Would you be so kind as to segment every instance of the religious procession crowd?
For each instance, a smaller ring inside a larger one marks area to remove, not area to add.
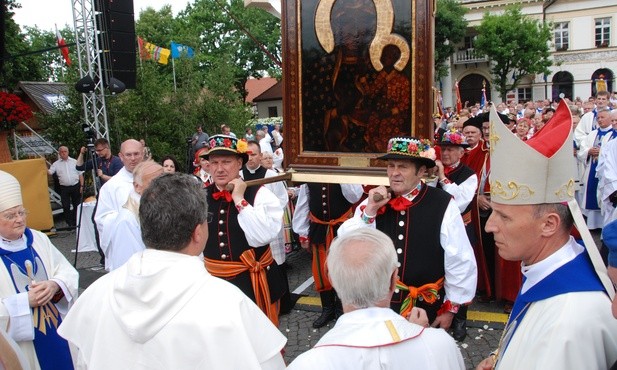
[[[240,139],[223,124],[220,134],[209,136],[199,126],[191,141],[195,162],[194,176],[182,174],[174,157],[165,157],[161,165],[147,158],[145,144],[131,138],[122,143],[119,158],[112,155],[108,142],[101,138],[94,143],[98,161],[71,158],[64,147],[49,171],[59,177],[68,224],[76,222],[70,208],[72,187],[81,192],[84,171],[95,170],[101,186],[94,218],[106,273],[78,296],[78,273],[42,233],[27,228],[20,183],[10,174],[0,171],[0,300],[0,362],[5,368],[58,369],[86,368],[91,369],[285,369],[464,369],[464,361],[455,342],[465,339],[467,309],[474,300],[501,300],[510,316],[497,349],[478,365],[477,369],[617,369],[617,304],[613,300],[617,278],[617,144],[617,118],[609,111],[610,95],[602,92],[588,102],[529,103],[524,106],[473,107],[435,117],[435,140],[396,136],[388,141],[387,152],[379,157],[386,165],[389,186],[313,183],[293,187],[280,180],[283,136],[279,127],[247,131]],[[283,360],[286,339],[277,328],[279,316],[292,309],[284,259],[295,241],[312,254],[313,287],[320,294],[322,313],[313,324],[316,329],[336,320],[335,324],[314,347],[287,364]],[[587,230],[602,228],[603,257]]]

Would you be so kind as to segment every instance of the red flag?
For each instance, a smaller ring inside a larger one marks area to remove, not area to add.
[[[456,102],[456,113],[458,114],[462,109],[463,108],[461,99],[458,81],[456,79],[455,84]]]
[[[140,59],[144,60],[148,60],[152,58],[152,57],[151,53],[147,50],[145,46],[146,42],[140,37],[138,37],[138,43]]]
[[[71,66],[71,60],[69,56],[69,50],[67,46],[65,41],[58,30],[56,28],[57,44],[60,49],[62,55],[67,65],[67,66]]]

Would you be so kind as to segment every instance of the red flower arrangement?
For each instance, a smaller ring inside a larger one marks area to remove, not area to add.
[[[7,131],[15,128],[21,122],[30,119],[33,115],[30,107],[26,104],[16,95],[4,92],[0,92],[0,130]]]

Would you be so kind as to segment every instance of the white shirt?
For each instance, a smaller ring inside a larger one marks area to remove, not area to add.
[[[238,222],[245,235],[247,241],[250,246],[256,247],[266,245],[276,238],[282,227],[283,208],[280,204],[280,200],[268,189],[262,186],[258,190],[253,204],[246,207],[238,214]]]
[[[65,160],[59,159],[53,163],[50,167],[48,171],[49,175],[57,174],[61,186],[73,186],[79,183],[80,177],[83,173],[83,171],[79,171],[75,169],[76,164],[76,160],[70,157]]]
[[[453,339],[442,329],[425,328],[409,322],[389,308],[372,307],[346,313],[339,318],[333,328],[322,336],[314,348],[298,356],[289,366],[290,370],[316,369],[325,370],[338,370],[411,369],[436,370],[465,369],[464,361]]]
[[[75,347],[74,357],[79,368],[94,370],[123,369],[258,369],[274,370],[284,369],[285,365],[280,352],[287,340],[253,302],[234,286],[224,280],[211,276],[203,266],[203,258],[165,251],[147,249],[133,255],[125,265],[97,280],[85,291],[68,314],[58,332]]]
[[[446,294],[446,299],[459,304],[470,302],[475,297],[477,281],[477,266],[473,250],[468,239],[460,212],[454,200],[451,200],[446,209],[443,220],[441,221],[440,236],[440,243],[444,251],[444,263],[445,277],[444,287]],[[337,235],[344,235],[362,227],[369,227],[376,228],[376,222],[368,224],[363,221],[361,217],[363,208],[368,202],[367,198],[356,209],[354,217],[344,222],[338,230]]]
[[[279,200],[282,208],[286,206],[289,198],[288,197],[285,184],[281,181],[273,183],[263,185],[270,190]],[[275,170],[266,169],[266,173],[264,178],[274,177],[279,175]],[[250,173],[254,174],[261,166],[256,169],[252,170],[247,167],[247,169]],[[242,169],[239,173],[243,179],[243,172]]]
[[[460,213],[464,212],[473,199],[476,193],[478,186],[478,181],[477,177],[473,174],[460,184],[457,184],[453,182],[449,184],[441,184],[441,188],[447,192],[452,195],[459,209]]]
[[[524,293],[562,266],[571,261],[584,251],[583,247],[576,243],[571,236],[569,242],[561,248],[543,260],[528,266],[522,263],[521,270],[526,279],[521,288],[521,293]]]

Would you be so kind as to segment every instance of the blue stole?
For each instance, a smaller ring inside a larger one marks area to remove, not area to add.
[[[72,370],[73,366],[69,348],[67,341],[57,334],[57,329],[61,322],[60,314],[54,303],[50,302],[43,306],[31,308],[35,335],[33,343],[38,361],[42,370]],[[32,246],[33,236],[31,229],[26,228],[24,234],[26,238],[27,249],[16,252],[11,252],[0,248],[0,258],[12,279],[14,287],[17,293],[27,292],[32,278],[38,281],[48,280],[48,276],[41,259],[36,251]]]
[[[505,346],[502,352],[505,353],[508,345],[514,333],[523,319],[532,303],[563,294],[577,292],[586,292],[599,291],[606,292],[591,263],[586,249],[571,261],[562,266],[539,282],[524,293],[519,292],[507,324],[506,328],[509,333],[505,334]],[[523,283],[527,280],[523,277]]]

